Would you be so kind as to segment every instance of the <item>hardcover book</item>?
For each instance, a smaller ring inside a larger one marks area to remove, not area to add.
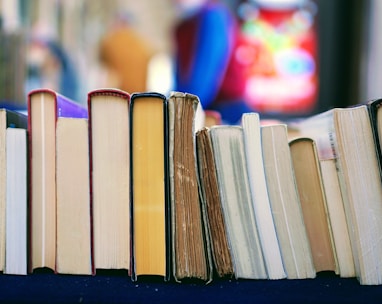
[[[200,205],[198,183],[195,138],[195,127],[196,113],[199,102],[198,97],[189,93],[172,92],[168,98],[169,128],[169,161],[170,183],[171,213],[173,275],[176,281],[180,281],[183,279],[198,279],[209,281],[212,279],[212,267],[210,251],[210,246],[204,228],[204,215]]]
[[[129,114],[130,94],[117,89],[98,89],[88,93],[90,160],[89,166],[91,181],[90,188],[92,209],[93,243],[94,265],[95,269],[112,269],[129,270],[130,266],[130,160]]]
[[[328,126],[327,120],[329,119],[330,115],[322,113],[297,122],[293,122],[289,129],[293,129],[293,140],[304,137],[313,139],[317,149],[317,154],[319,159],[323,185],[326,201],[328,215],[331,226],[334,245],[338,270],[340,277],[354,277],[355,273],[353,253],[350,241],[349,231],[344,208],[344,199],[338,177],[336,159],[336,155],[332,150],[334,146],[331,144],[333,132],[327,130]]]
[[[135,93],[131,96],[130,111],[131,156],[130,160],[131,208],[132,263],[131,270],[132,279],[136,281],[139,276],[150,275],[162,276],[165,280],[169,280],[171,259],[169,195],[168,162],[167,109],[167,101],[166,96],[153,92]]]
[[[86,118],[74,118],[60,117],[57,119],[56,136],[56,197],[57,201],[56,216],[57,226],[56,237],[56,272],[64,274],[76,274],[89,275],[94,273],[93,266],[92,251],[91,247],[92,243],[90,192],[89,164],[88,121]]]
[[[28,93],[28,121],[30,180],[29,184],[30,212],[30,229],[31,239],[30,272],[37,268],[47,268],[55,270],[56,248],[56,122],[58,117],[72,117],[87,118],[87,108],[54,91],[46,89],[36,89]]]
[[[339,272],[337,265],[336,253],[332,233],[332,229],[330,219],[328,215],[327,205],[320,165],[317,152],[316,144],[311,138],[301,137],[293,140],[289,143],[294,171],[306,228],[311,248],[314,265],[316,272],[327,271]]]

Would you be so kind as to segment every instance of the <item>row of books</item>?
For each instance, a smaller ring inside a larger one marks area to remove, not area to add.
[[[0,266],[4,273],[25,274],[46,267],[58,273],[95,275],[99,269],[126,269],[134,281],[143,276],[161,276],[166,280],[200,279],[209,282],[215,277],[230,277],[250,279],[313,279],[319,271],[332,271],[342,277],[358,277],[360,284],[377,285],[382,284],[382,189],[380,163],[381,159],[378,116],[380,100],[348,108],[338,108],[294,122],[265,124],[257,113],[243,113],[241,125],[220,125],[206,126],[205,113],[201,108],[198,97],[189,93],[173,92],[168,96],[153,92],[131,94],[115,89],[100,89],[89,92],[87,109],[51,90],[39,89],[28,93],[28,116],[5,110],[1,111],[1,195],[1,207]]]

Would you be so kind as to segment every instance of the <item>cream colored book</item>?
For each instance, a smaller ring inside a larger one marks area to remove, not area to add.
[[[369,114],[366,104],[346,109],[334,109],[333,118],[335,137],[335,143],[339,177],[342,193],[346,195],[344,204],[354,257],[356,274],[361,284],[370,285],[377,285],[382,284],[382,250],[382,220],[382,188],[380,170]]]
[[[314,267],[311,249],[306,229],[292,164],[291,155],[288,142],[286,125],[282,124],[261,126],[262,146],[265,172],[272,212],[274,219],[277,236],[279,241],[281,254],[288,279],[298,279],[313,278],[317,275]]]
[[[340,277],[352,277],[356,276],[353,253],[344,206],[344,195],[342,191],[338,174],[337,154],[335,151],[335,136],[333,124],[333,110],[325,112],[318,114],[293,124],[293,129],[295,130],[296,138],[303,137],[310,137],[315,141],[320,164],[324,189],[326,196],[328,215],[330,220],[338,267]]]
[[[258,279],[263,279],[268,278],[259,236],[252,200],[245,155],[243,131],[241,126],[226,126],[223,125],[211,127],[210,132],[214,155],[222,207],[225,222],[233,261],[234,271],[235,278]]]
[[[26,129],[18,128],[6,128],[6,154],[7,164],[6,169],[7,173],[6,186],[6,211],[5,224],[6,228],[5,257],[5,265],[4,274],[27,275],[27,235],[28,231],[27,222],[27,174],[28,170],[27,165],[27,136]]]
[[[56,218],[57,225],[56,238],[56,273],[68,274],[89,275],[93,273],[92,246],[90,191],[89,158],[88,120],[84,118],[71,118],[61,117],[57,119],[56,134],[56,195],[57,199]]]
[[[242,124],[244,139],[245,155],[248,168],[248,174],[255,217],[256,217],[257,227],[266,267],[269,279],[280,279],[286,277],[282,259],[271,209],[266,180],[263,158],[261,140],[260,121],[259,114],[255,113],[245,113],[242,117]]]
[[[58,117],[72,117],[87,118],[88,114],[86,107],[54,91],[46,89],[36,89],[28,93],[28,135],[30,139],[28,149],[29,153],[30,171],[29,189],[30,213],[30,243],[31,249],[29,266],[31,271],[40,268],[47,268],[55,271],[56,251],[56,139],[56,121]]]
[[[382,215],[382,189],[380,169],[372,126],[367,105],[359,105],[351,108],[336,108],[312,117],[299,123],[300,131],[311,135],[318,144],[321,159],[334,159],[338,181],[342,197],[342,201],[354,262],[355,273],[361,284],[370,285],[382,284],[382,267],[381,263],[382,245],[380,241],[381,236],[379,232],[382,228],[382,223],[379,219]],[[337,252],[340,251],[335,238]]]
[[[96,269],[130,269],[130,263],[130,160],[129,109],[130,97],[128,93],[115,89],[98,89],[88,93],[89,128],[90,150],[91,188],[92,210],[94,265]]]
[[[4,270],[5,266],[6,244],[6,215],[7,175],[7,150],[6,152],[7,143],[7,128],[11,127],[16,128],[22,128],[27,129],[27,116],[22,113],[3,108],[0,108],[0,272]]]

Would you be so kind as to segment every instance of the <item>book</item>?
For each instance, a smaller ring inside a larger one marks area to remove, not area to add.
[[[346,193],[344,204],[355,264],[356,274],[361,284],[368,285],[382,284],[382,262],[379,257],[382,253],[381,233],[382,223],[380,219],[382,215],[382,188],[380,170],[369,113],[366,105],[360,105],[350,108],[333,110],[333,117],[337,160],[337,165],[342,194]]]
[[[82,105],[54,91],[47,89],[37,89],[28,92],[28,114],[29,156],[30,176],[29,180],[30,236],[30,242],[31,250],[30,255],[29,272],[39,268],[47,268],[55,271],[56,247],[56,135],[56,121],[58,117],[74,117],[87,118],[87,109]]]
[[[6,216],[5,220],[6,224],[5,261],[5,267],[4,274],[27,275],[27,185],[27,133],[26,128],[20,128],[8,127],[6,130],[6,175]]]
[[[338,270],[334,245],[333,241],[331,223],[328,215],[326,199],[316,145],[313,139],[304,137],[293,139],[289,144],[291,152],[293,167],[294,171],[306,228],[312,252],[313,261],[316,272],[327,271],[332,271],[338,274]]]
[[[355,276],[355,272],[353,254],[350,241],[349,230],[347,225],[341,190],[337,174],[337,170],[335,161],[333,158],[320,160],[320,164],[326,199],[328,215],[330,220],[335,251],[338,270],[337,271],[341,277],[348,278]]]
[[[242,116],[242,124],[244,139],[245,155],[248,168],[248,174],[254,212],[256,218],[257,228],[269,280],[270,279],[280,279],[286,277],[276,232],[268,194],[261,144],[260,118],[258,113],[244,113]]]
[[[5,255],[6,251],[5,247],[6,243],[6,199],[7,175],[7,171],[6,167],[7,163],[6,140],[6,131],[8,127],[12,127],[21,128],[27,129],[27,117],[25,114],[7,109],[8,108],[0,108],[0,271],[4,271],[5,265]]]
[[[209,282],[212,278],[211,259],[208,241],[204,230],[203,217],[199,199],[195,137],[196,112],[198,107],[199,101],[198,97],[192,94],[177,92],[171,92],[168,98],[169,132],[169,168],[170,186],[171,220],[172,258],[173,276],[176,281],[180,281],[184,279],[200,279]]]
[[[86,118],[81,118],[59,117],[56,124],[56,198],[57,202],[56,213],[56,272],[63,274],[75,274],[88,275],[93,274],[93,265],[91,244],[92,240],[90,195],[88,121]]]
[[[338,272],[341,277],[355,277],[355,271],[352,247],[351,246],[349,232],[344,208],[343,197],[337,172],[337,168],[335,155],[332,151],[331,139],[333,132],[322,131],[327,127],[330,116],[326,113],[322,113],[288,124],[288,135],[291,129],[293,134],[290,140],[305,137],[312,138],[315,143],[320,164],[322,179],[326,200],[326,204],[331,227],[337,262]]]
[[[335,159],[338,180],[343,200],[343,204],[354,261],[355,274],[362,285],[372,285],[381,284],[381,262],[379,258],[382,248],[380,232],[382,228],[380,218],[382,214],[382,188],[379,161],[368,105],[362,104],[347,108],[335,108],[312,117],[307,121],[303,121],[301,126],[306,134],[309,130],[320,141],[322,148],[328,154],[327,158]]]
[[[135,93],[131,95],[130,110],[131,157],[130,166],[131,209],[132,261],[132,279],[136,281],[138,276],[145,275],[153,275],[162,276],[165,280],[169,280],[171,260],[170,226],[168,165],[167,104],[166,96],[155,92]]]
[[[261,127],[261,138],[265,172],[271,208],[275,225],[278,240],[285,270],[288,279],[300,279],[313,278],[317,275],[314,267],[311,249],[307,233],[293,169],[287,134],[287,128],[285,124],[269,124]]]
[[[222,209],[221,201],[214,157],[210,135],[209,128],[205,127],[197,131],[196,136],[196,140],[198,167],[199,186],[201,199],[202,209],[206,210],[206,219],[205,228],[210,239],[212,256],[215,273],[220,277],[230,277],[234,275],[232,256],[228,241],[228,237]]]
[[[235,125],[222,125],[209,128],[213,150],[220,195],[224,219],[228,236],[228,241],[232,256],[234,273],[236,278],[253,279],[264,279],[268,278],[264,261],[263,255],[257,230],[257,225],[251,198],[251,193],[248,176],[242,127]]]
[[[94,269],[117,269],[129,271],[130,261],[130,174],[130,156],[129,117],[130,94],[117,89],[96,89],[88,93],[88,100],[90,155],[90,170],[91,182],[90,187],[92,212]]]

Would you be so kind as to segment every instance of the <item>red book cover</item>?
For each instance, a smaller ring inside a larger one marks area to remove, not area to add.
[[[129,118],[130,94],[119,89],[109,88],[102,88],[88,92],[89,146],[90,191],[92,226],[92,246],[95,272],[99,269],[108,269],[127,270],[130,276],[131,241],[129,234],[130,224],[126,225],[125,220],[130,221],[129,206],[130,202],[129,191]],[[126,173],[122,180],[116,176],[122,171]],[[127,263],[119,261],[129,254]],[[117,239],[122,234],[120,241],[112,242],[113,239]],[[122,201],[118,195],[122,192],[124,197]],[[125,147],[119,146],[128,139]],[[123,148],[122,154],[115,154]],[[126,231],[122,231],[121,226],[126,227]],[[100,158],[95,153],[104,155]],[[126,254],[126,246],[130,252]],[[97,152],[100,148],[103,152]],[[127,245],[123,240],[128,241]],[[98,110],[95,109],[97,103]],[[114,215],[109,214],[114,211]],[[101,109],[98,108],[101,103]]]

